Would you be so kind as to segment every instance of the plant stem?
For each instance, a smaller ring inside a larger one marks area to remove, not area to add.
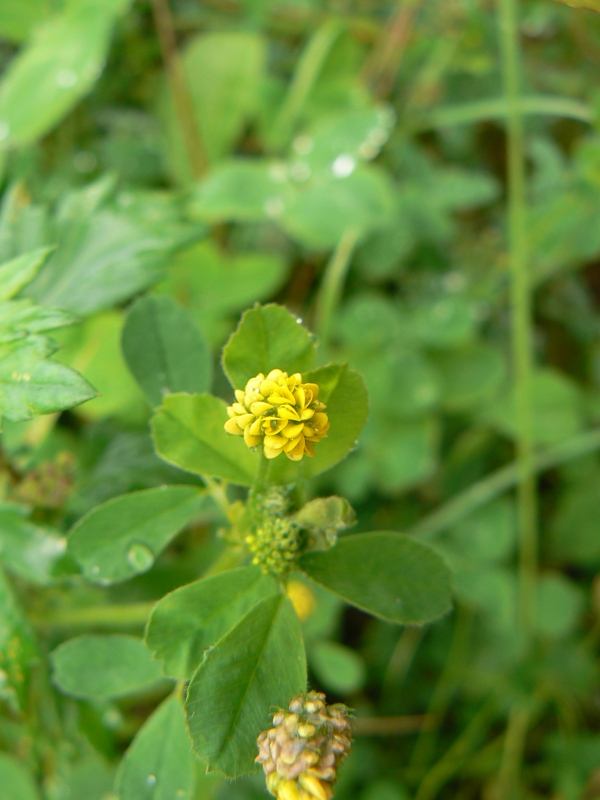
[[[266,458],[266,457],[262,451],[260,454],[258,467],[253,488],[253,491],[259,493],[265,490],[268,482],[268,476],[270,469],[270,460]]]
[[[494,792],[495,796],[508,800],[513,797],[516,790],[524,750],[527,731],[531,716],[531,708],[514,708],[510,714],[504,742],[504,750]]]
[[[498,0],[503,77],[508,109],[507,121],[509,266],[511,279],[512,335],[512,346],[515,375],[515,402],[517,422],[517,435],[516,450],[519,475],[517,498],[519,525],[519,571],[520,593],[519,601],[520,621],[526,637],[531,635],[537,562],[537,515],[537,488],[534,470],[533,413],[532,379],[533,369],[532,301],[528,267],[528,247],[526,222],[524,134],[519,100],[520,86],[520,62],[517,0]]]
[[[518,463],[512,463],[485,477],[426,516],[408,531],[409,535],[421,536],[426,539],[431,539],[467,516],[478,508],[484,505],[518,484],[520,477],[520,471]],[[569,461],[592,452],[600,448],[600,430],[596,429],[579,435],[562,444],[550,448],[544,453],[537,456],[530,468],[534,474],[559,466]]]
[[[33,613],[31,620],[34,625],[43,628],[95,627],[122,628],[143,627],[146,623],[151,612],[155,605],[153,601],[120,605],[103,605],[88,607],[78,607],[50,610],[38,615]]]
[[[215,502],[227,518],[229,517],[230,505],[226,491],[226,485],[221,482],[206,475],[202,475],[202,480],[205,482],[206,486]]]
[[[178,51],[172,15],[169,6],[168,0],[152,0],[152,10],[160,48],[182,135],[186,152],[193,177],[197,179],[208,171],[208,162],[201,134],[197,122],[193,103],[181,58]]]
[[[366,63],[361,77],[365,84],[371,87],[372,93],[379,98],[386,98],[392,91],[401,61],[409,41],[415,19],[417,15],[421,0],[405,0],[399,3],[389,22],[383,30]]]
[[[482,737],[489,718],[495,707],[496,703],[496,696],[492,693],[471,720],[469,724],[445,754],[426,775],[418,789],[415,800],[433,800],[444,785],[460,768],[462,764],[476,745],[478,739]]]
[[[298,62],[289,90],[274,121],[269,139],[269,145],[272,150],[279,150],[287,145],[294,131],[294,126],[300,112],[313,88],[333,45],[342,31],[341,23],[337,20],[330,19],[320,26],[315,32],[308,43]]]
[[[315,313],[315,322],[314,327],[322,348],[326,349],[329,343],[329,338],[332,324],[332,320],[341,299],[344,284],[354,250],[357,243],[359,234],[353,229],[347,229],[342,236],[331,258],[326,267],[317,298]]]

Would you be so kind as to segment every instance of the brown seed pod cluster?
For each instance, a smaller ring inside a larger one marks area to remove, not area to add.
[[[331,800],[339,765],[348,753],[351,745],[351,726],[348,709],[344,704],[326,705],[324,694],[312,691],[305,695],[294,697],[289,706],[289,711],[278,711],[273,718],[273,726],[260,734],[257,740],[259,754],[255,760],[263,765],[268,791],[280,800]]]

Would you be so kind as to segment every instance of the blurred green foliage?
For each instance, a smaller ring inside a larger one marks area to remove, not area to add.
[[[318,363],[344,362],[364,375],[371,403],[368,424],[351,455],[313,481],[313,491],[346,495],[356,508],[360,531],[376,528],[426,535],[453,571],[455,611],[426,629],[396,626],[367,616],[316,585],[300,584],[311,684],[357,709],[356,740],[335,792],[339,800],[600,798],[599,648],[600,644],[600,464],[598,457],[600,414],[600,22],[597,2],[526,0],[519,4],[527,158],[528,237],[535,304],[534,428],[541,504],[540,570],[534,595],[535,648],[526,651],[518,624],[517,525],[512,480],[494,482],[514,459],[516,433],[506,246],[505,126],[496,5],[482,0],[205,0],[161,0],[0,0],[0,264],[0,440],[0,697],[0,783],[10,800],[254,799],[266,793],[260,775],[229,784],[181,754],[187,742],[179,704],[169,699],[141,638],[152,605],[167,593],[202,576],[222,556],[221,513],[211,501],[196,508],[198,477],[156,457],[147,421],[165,393],[208,390],[231,401],[218,354],[245,309],[260,301],[284,304],[319,335]],[[107,686],[95,686],[87,664],[124,661],[139,680],[123,687],[107,673]],[[108,557],[102,572],[88,575],[86,549],[100,537]],[[137,525],[135,541],[125,541],[118,525],[124,502]],[[146,522],[148,502],[161,506],[161,526]],[[11,282],[16,262],[32,267],[26,280]],[[181,394],[166,402],[187,413]]]

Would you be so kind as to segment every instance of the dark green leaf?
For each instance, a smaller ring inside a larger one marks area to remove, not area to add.
[[[146,636],[146,643],[156,659],[164,662],[165,673],[176,678],[189,678],[202,659],[203,650],[212,645],[235,626],[244,614],[260,600],[277,592],[277,586],[273,579],[264,575],[258,567],[246,567],[214,575],[180,588],[162,598],[156,606],[149,620]]]
[[[164,396],[177,392],[199,393],[207,391],[210,387],[212,368],[211,356],[207,343],[187,312],[168,297],[147,297],[137,302],[128,313],[122,333],[122,348],[128,367],[147,396],[152,406],[160,405]]]
[[[183,711],[180,700],[176,695],[172,695],[163,702],[147,720],[138,732],[121,763],[116,782],[116,790],[121,800],[189,800],[192,791],[194,778],[194,759],[185,725]]]
[[[287,309],[274,304],[259,306],[244,313],[236,331],[232,334],[223,351],[223,367],[233,387],[242,390],[249,379],[260,373],[266,374],[273,369],[278,368],[291,374],[295,372],[303,372],[313,366],[315,355],[315,344],[311,335]]]
[[[157,452],[163,459],[187,471],[218,478],[242,485],[252,485],[259,457],[250,452],[241,437],[232,436],[226,433],[223,426],[228,418],[225,404],[217,398],[207,394],[195,395],[178,394],[166,397],[152,419],[152,431]]]
[[[132,493],[112,499],[93,509],[75,524],[68,537],[68,551],[81,566],[85,576],[90,581],[106,584],[126,580],[151,568],[155,559],[173,537],[199,513],[204,497],[196,488],[183,486],[164,486]]]
[[[293,696],[306,690],[306,664],[300,624],[289,599],[280,595],[262,601],[251,610],[233,630],[208,650],[189,686],[186,708],[189,729],[197,754],[207,762],[209,770],[218,770],[232,778],[255,771],[256,736],[269,725],[269,715],[274,707],[288,705]]]
[[[53,651],[51,655],[54,683],[64,693],[77,698],[92,699],[119,697],[148,689],[163,677],[159,664],[151,659],[150,654],[143,641],[134,637],[122,635],[86,635],[68,640]]]
[[[450,608],[450,573],[441,558],[428,546],[396,532],[374,532],[343,537],[333,549],[326,552],[307,554],[300,559],[299,565],[311,579],[344,598],[348,602],[376,616],[401,624],[425,624],[445,614]]]

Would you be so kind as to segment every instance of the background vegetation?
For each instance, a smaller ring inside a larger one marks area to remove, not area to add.
[[[19,297],[63,311],[40,330],[76,323],[51,335],[62,347],[43,369],[74,368],[90,383],[74,378],[70,405],[92,395],[89,383],[102,394],[69,411],[23,419],[11,405],[15,361],[0,356],[1,467],[0,556],[12,588],[0,582],[1,785],[16,787],[15,800],[108,799],[119,758],[165,692],[150,673],[146,692],[77,701],[79,688],[30,665],[32,654],[48,653],[73,635],[92,631],[141,634],[153,601],[206,571],[221,552],[219,509],[212,506],[161,555],[148,573],[106,588],[85,581],[64,552],[66,531],[93,506],[129,492],[168,484],[201,485],[194,476],[166,465],[154,453],[148,427],[149,407],[122,354],[121,334],[130,303],[143,293],[172,298],[190,313],[213,355],[215,394],[231,399],[217,356],[243,310],[258,301],[277,301],[302,318],[318,334],[320,363],[346,361],[366,377],[371,414],[358,446],[344,462],[314,481],[313,492],[346,495],[357,511],[358,530],[387,529],[407,532],[433,543],[454,571],[455,611],[428,628],[398,628],[364,615],[311,588],[304,622],[312,686],[357,709],[356,740],[337,787],[338,800],[600,798],[600,708],[599,703],[600,567],[600,133],[598,129],[600,19],[589,2],[530,0],[517,4],[509,0],[381,0],[136,0],[0,0],[0,153],[2,171],[0,261],[56,245]],[[206,776],[198,765],[194,800],[261,798],[266,791],[260,775],[232,783]],[[52,344],[18,350],[20,370],[51,354]],[[30,398],[30,417],[49,408]]]

